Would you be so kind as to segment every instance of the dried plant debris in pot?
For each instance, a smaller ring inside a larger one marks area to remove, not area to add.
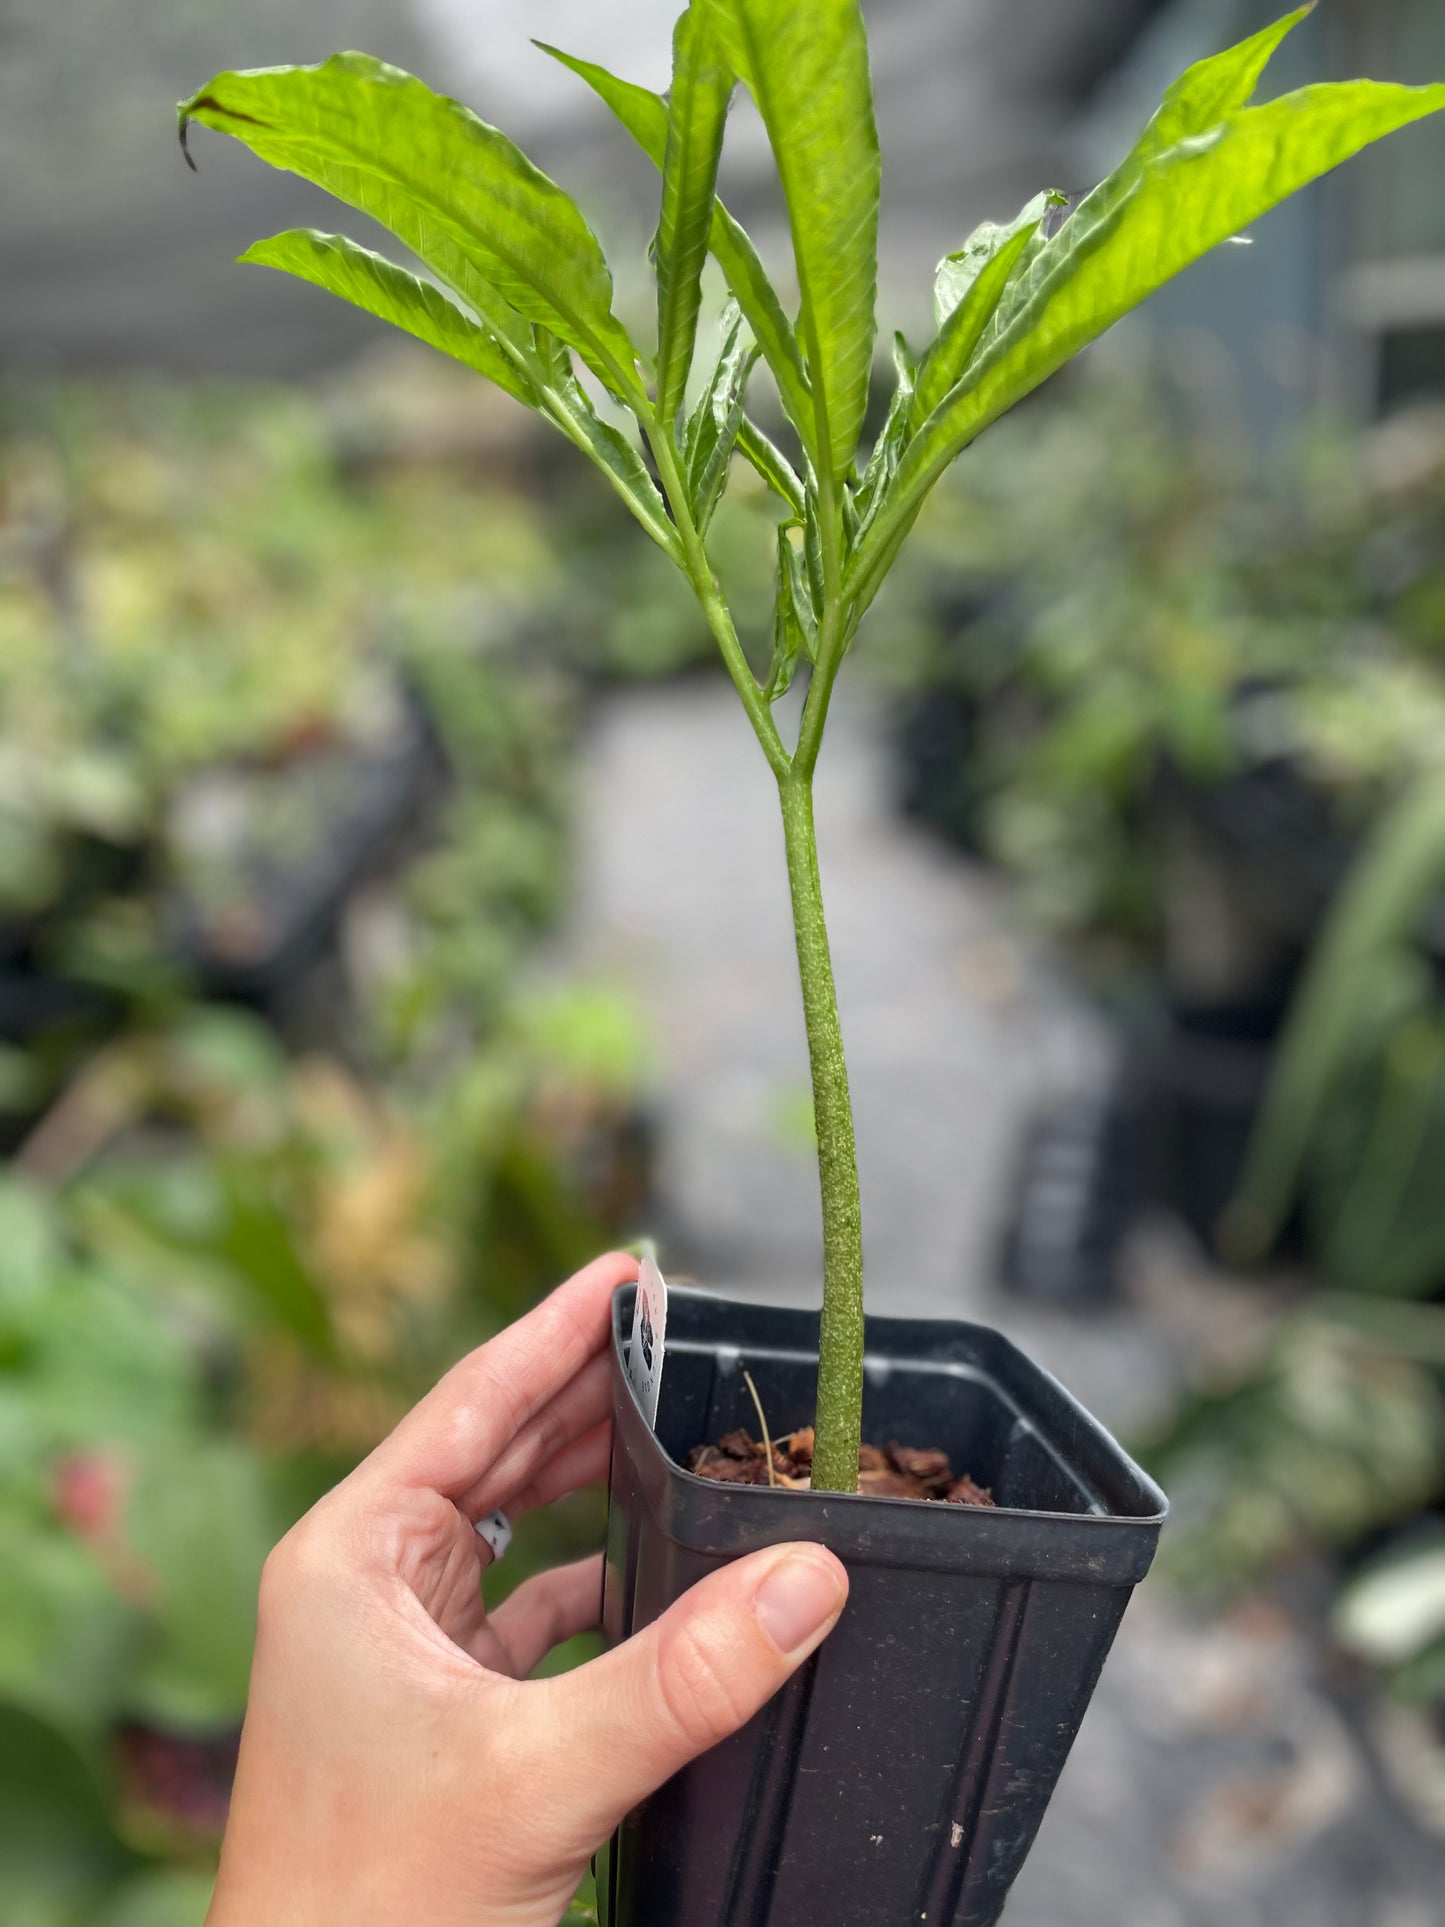
[[[859,1492],[866,1495],[988,1507],[995,1505],[991,1490],[979,1485],[969,1475],[956,1476],[946,1453],[938,1449],[905,1446],[895,1441],[883,1449],[864,1443],[859,1450]],[[688,1471],[717,1482],[810,1489],[814,1438],[812,1426],[771,1441],[772,1476],[770,1480],[765,1446],[742,1427],[725,1434],[716,1444],[695,1446],[685,1462]]]

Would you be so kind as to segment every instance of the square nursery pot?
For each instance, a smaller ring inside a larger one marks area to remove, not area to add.
[[[629,1816],[597,1861],[601,1919],[611,1927],[892,1927],[982,1927],[997,1920],[1039,1825],[1134,1586],[1148,1572],[1166,1510],[1165,1497],[1064,1389],[995,1331],[967,1323],[876,1318],[868,1320],[864,1438],[947,1450],[955,1470],[993,1488],[997,1509],[720,1484],[681,1469],[690,1448],[757,1420],[740,1374],[753,1371],[775,1436],[812,1421],[818,1336],[817,1315],[672,1291],[656,1430],[645,1421],[625,1369],[634,1291],[624,1286],[613,1302],[614,1432],[603,1614],[612,1641],[654,1620],[691,1585],[722,1563],[766,1545],[805,1538],[826,1544],[849,1568],[851,1593],[843,1618],[819,1651],[743,1730],[689,1766]]]

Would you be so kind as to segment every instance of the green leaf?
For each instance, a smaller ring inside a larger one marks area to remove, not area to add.
[[[783,408],[800,436],[807,438],[813,419],[812,395],[795,331],[747,233],[719,201],[713,201],[710,247],[776,382]],[[587,83],[659,169],[665,165],[669,112],[666,100],[649,89],[621,79],[602,67],[537,40],[536,45]]]
[[[182,136],[192,120],[239,139],[268,164],[300,174],[389,228],[441,280],[456,291],[502,339],[518,344],[517,316],[540,323],[575,348],[600,379],[621,396],[640,394],[634,350],[611,309],[612,283],[599,243],[572,200],[507,138],[460,103],[437,94],[409,74],[366,55],[343,52],[317,65],[221,73],[178,108]]]
[[[1161,1566],[1194,1594],[1254,1584],[1271,1568],[1330,1547],[1351,1545],[1396,1517],[1408,1516],[1438,1490],[1443,1469],[1440,1395],[1430,1373],[1378,1343],[1314,1315],[1290,1319],[1253,1355],[1241,1358],[1183,1400],[1154,1440],[1140,1441],[1142,1462],[1169,1488],[1190,1493],[1188,1515],[1170,1535]]]
[[[311,1270],[300,1254],[295,1230],[284,1207],[274,1195],[266,1174],[235,1157],[222,1168],[220,1178],[225,1213],[214,1250],[252,1286],[257,1300],[282,1327],[317,1357],[334,1357],[336,1341],[329,1308]]]
[[[810,485],[805,491],[805,511],[803,521],[803,553],[806,583],[810,602],[816,611],[821,612],[825,603],[825,577],[823,561],[821,523],[817,493]]]
[[[688,422],[684,442],[688,495],[697,532],[705,534],[723,490],[729,462],[742,420],[747,377],[756,356],[756,347],[743,336],[740,311],[734,306],[725,318],[722,346],[711,377]]]
[[[981,222],[958,249],[944,257],[936,269],[934,287],[934,310],[935,328],[941,331],[989,263],[1023,232],[1026,241],[1037,228],[1049,207],[1067,205],[1067,196],[1047,190],[1033,197],[1013,221],[1004,223]]]
[[[208,1871],[179,1868],[169,1868],[145,1873],[125,1883],[110,1900],[101,1915],[93,1921],[93,1927],[204,1927],[215,1884],[214,1875]]]
[[[962,381],[951,390],[914,436],[876,525],[855,559],[849,585],[862,608],[871,598],[932,485],[952,460],[986,427],[1171,278],[1222,241],[1236,235],[1289,195],[1388,133],[1445,106],[1445,86],[1415,88],[1365,81],[1313,85],[1256,108],[1241,104],[1269,52],[1299,15],[1183,77],[1122,166],[1095,190],[1010,283]],[[1200,120],[1223,101],[1226,116],[1211,126]]]
[[[1355,864],[1332,909],[1292,1006],[1225,1234],[1232,1249],[1246,1256],[1268,1248],[1293,1200],[1311,1138],[1349,1052],[1362,1004],[1382,960],[1407,941],[1430,895],[1445,874],[1445,779],[1431,775],[1412,786],[1386,817]]]
[[[663,96],[637,83],[626,81],[598,64],[570,54],[545,41],[534,40],[533,45],[584,80],[603,101],[660,171],[665,163],[669,124],[668,102]]]
[[[1303,1188],[1307,1233],[1327,1275],[1347,1290],[1401,1296],[1433,1292],[1445,1261],[1445,1216],[1440,1209],[1439,1175],[1445,1128],[1445,1023],[1430,1009],[1381,1017],[1407,979],[1419,975],[1419,995],[1428,1001],[1433,988],[1414,956],[1386,955],[1356,1003],[1356,1031],[1319,1115],[1312,1120]]]
[[[880,164],[865,31],[858,0],[816,0],[802,8],[793,0],[705,0],[728,58],[754,98],[767,130],[788,209],[801,302],[800,327],[814,400],[812,434],[804,438],[819,472],[833,480],[848,476],[866,411],[874,342]]]
[[[1023,252],[1036,234],[1049,206],[1062,204],[1064,197],[1046,191],[1034,198],[1011,224],[982,223],[958,251],[944,258],[935,277],[934,301],[937,336],[924,361],[911,411],[914,424],[921,423],[964,374]]]
[[[540,405],[534,388],[490,334],[433,285],[346,238],[310,230],[291,230],[253,244],[239,258],[241,262],[269,267],[298,276],[346,300],[485,375],[514,398],[534,408]]]
[[[606,477],[650,536],[677,563],[682,559],[675,527],[638,447],[621,430],[600,416],[574,374],[565,346],[540,329],[536,338],[542,366],[541,399],[547,414]]]
[[[792,524],[780,525],[777,536],[778,576],[775,598],[773,659],[764,692],[767,702],[775,702],[791,686],[800,652],[816,660],[818,625],[806,577],[804,557],[791,538]]]
[[[136,1863],[116,1833],[109,1811],[112,1792],[91,1754],[80,1749],[67,1733],[19,1707],[0,1702],[0,1851],[7,1923],[92,1919],[102,1892]]]
[[[122,1601],[95,1555],[67,1529],[20,1506],[0,1506],[0,1568],[5,1574],[6,1608],[0,1619],[0,1703],[14,1703],[78,1731],[99,1726],[123,1711],[128,1665],[135,1645],[139,1618],[135,1608]],[[43,1462],[39,1440],[30,1448],[36,1465]]]
[[[804,485],[780,449],[745,415],[738,426],[736,446],[758,475],[789,508],[794,519],[802,519],[805,505]]]
[[[894,336],[893,352],[895,387],[885,422],[875,442],[854,498],[857,526],[853,539],[858,540],[865,534],[894,475],[909,432],[916,377],[914,361],[903,336],[899,333]]]
[[[127,1501],[124,1536],[154,1582],[152,1644],[132,1676],[130,1696],[134,1709],[165,1727],[214,1728],[238,1719],[244,1707],[255,1631],[256,1602],[262,1563],[283,1529],[255,1452],[236,1443],[196,1439],[188,1452],[172,1458],[155,1457],[144,1467]]]
[[[1314,10],[1315,0],[1311,1],[1229,49],[1195,63],[1169,87],[1141,142],[1159,152],[1186,138],[1206,132],[1236,110],[1248,106],[1274,52],[1293,29]]]
[[[682,405],[695,344],[703,268],[709,248],[717,174],[733,80],[699,10],[689,7],[678,19],[674,32],[674,56],[663,173],[661,214],[654,249],[658,294],[657,406],[663,425],[670,429]]]

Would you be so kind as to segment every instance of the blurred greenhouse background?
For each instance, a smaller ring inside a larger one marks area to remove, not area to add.
[[[528,44],[533,32],[661,86],[673,0],[230,1],[0,2],[0,1363],[0,1919],[6,1927],[201,1927],[244,1697],[256,1576],[268,1546],[450,1360],[607,1243],[655,1234],[668,1271],[746,1294],[812,1301],[820,1264],[805,1055],[770,786],[688,597],[660,554],[498,394],[308,289],[231,264],[251,238],[324,213],[319,196],[201,135],[194,180],[175,151],[171,103],[211,72],[365,46],[468,98],[574,188],[641,292],[653,183],[590,97]],[[1130,1439],[1178,1501],[1158,1574],[1136,1604],[1007,1920],[1034,1927],[1432,1927],[1445,1885],[1445,159],[1434,124],[1401,136],[1185,276],[957,469],[865,633],[819,784],[820,843],[856,1097],[872,1304],[1002,1322]],[[869,0],[885,161],[884,323],[921,324],[934,259],[1044,183],[1087,189],[1172,71],[1274,14],[1265,0]],[[1291,44],[1279,75],[1445,76],[1440,0],[1330,0]],[[716,527],[737,610],[758,631],[770,589],[771,530],[738,483]],[[597,1539],[598,1498],[528,1524],[507,1579]],[[728,193],[778,259],[741,110]]]

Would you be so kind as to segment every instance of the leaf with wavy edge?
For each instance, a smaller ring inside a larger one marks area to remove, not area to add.
[[[733,69],[754,98],[768,134],[786,202],[800,294],[799,330],[813,395],[814,429],[810,449],[820,473],[839,481],[850,473],[867,406],[874,342],[880,167],[866,35],[857,0],[713,0],[704,3]]]
[[[805,485],[781,451],[745,414],[739,424],[736,440],[736,448],[767,486],[788,506],[794,519],[800,519],[805,511]]]
[[[678,19],[674,32],[674,57],[663,171],[661,212],[654,247],[658,300],[657,403],[661,422],[670,431],[681,409],[694,351],[701,294],[701,274],[709,249],[716,180],[733,80],[697,8],[689,7]]]
[[[483,374],[517,400],[536,409],[541,405],[535,388],[492,337],[436,286],[344,237],[309,229],[289,230],[253,244],[237,259],[294,275],[332,293]]]
[[[769,704],[778,700],[792,684],[800,654],[816,660],[818,632],[817,618],[806,579],[803,555],[791,539],[792,524],[782,524],[777,531],[778,574],[774,610],[774,644],[772,660],[764,694]]]
[[[748,235],[720,201],[714,201],[709,245],[774,378],[785,413],[811,456],[814,414],[810,388],[796,334]],[[537,40],[539,49],[576,74],[589,85],[658,168],[664,165],[668,123],[668,102],[651,90],[613,75],[607,69]]]
[[[1233,106],[1222,122],[1196,131],[1195,121],[1209,99],[1237,99],[1240,88],[1254,84],[1269,49],[1300,16],[1189,72],[1166,97],[1167,126],[1193,130],[1163,146],[1156,119],[1124,162],[1031,257],[1009,284],[964,376],[914,434],[872,530],[855,555],[848,580],[856,614],[869,603],[930,489],[952,460],[986,427],[1180,271],[1299,189],[1389,132],[1445,107],[1445,85],[1417,88],[1365,81],[1313,85],[1261,106]]]
[[[709,381],[689,419],[684,440],[686,482],[694,523],[700,534],[705,534],[722,493],[742,419],[747,378],[757,354],[756,346],[744,337],[740,310],[733,303],[724,319],[722,344]]]
[[[599,243],[573,201],[505,136],[465,107],[398,69],[364,54],[342,52],[316,65],[221,73],[177,108],[182,133],[194,121],[237,139],[270,164],[299,174],[386,226],[441,280],[471,305],[495,335],[520,351],[519,318],[541,324],[574,347],[603,382],[622,397],[641,394],[634,349],[611,309],[612,280]]]
[[[965,373],[996,310],[1018,262],[1037,232],[1049,205],[1059,205],[1063,198],[1047,191],[1033,198],[1012,224],[982,223],[959,250],[940,263],[935,282],[935,309],[938,333],[920,369],[911,411],[913,425],[921,423]]]

